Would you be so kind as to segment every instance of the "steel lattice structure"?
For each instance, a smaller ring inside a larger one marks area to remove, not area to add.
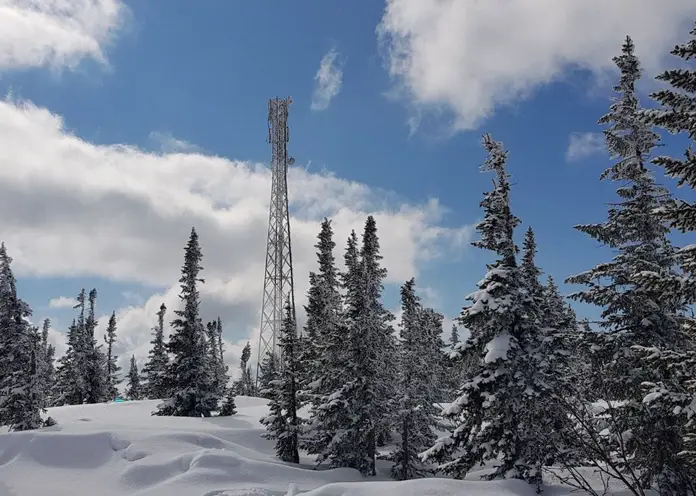
[[[287,183],[287,168],[295,161],[287,155],[287,144],[289,140],[288,111],[292,98],[283,99],[276,98],[268,101],[268,140],[272,149],[272,159],[271,163],[272,177],[263,296],[257,363],[257,381],[258,381],[260,365],[267,352],[280,356],[277,340],[283,321],[286,300],[289,296],[294,321],[295,313],[294,288]]]

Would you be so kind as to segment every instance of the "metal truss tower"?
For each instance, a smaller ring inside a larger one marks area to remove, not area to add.
[[[267,352],[280,356],[277,340],[281,330],[286,301],[289,297],[294,321],[295,313],[294,288],[287,183],[287,168],[295,161],[287,155],[287,144],[289,140],[288,111],[292,98],[282,99],[276,98],[268,101],[268,120],[269,124],[268,139],[272,149],[272,159],[271,164],[272,178],[266,255],[262,309],[257,360],[257,383],[259,378],[260,365]]]

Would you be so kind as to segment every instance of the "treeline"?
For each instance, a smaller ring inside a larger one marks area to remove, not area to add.
[[[302,448],[330,467],[351,467],[374,476],[378,456],[394,461],[392,475],[402,480],[440,472],[462,479],[475,467],[485,463],[492,469],[486,478],[520,478],[542,489],[545,473],[551,471],[567,484],[594,494],[607,493],[610,484],[620,482],[631,494],[642,495],[655,488],[661,495],[696,495],[696,323],[690,308],[696,301],[696,245],[677,248],[671,240],[674,231],[696,232],[696,205],[675,198],[654,179],[651,162],[680,183],[696,188],[696,71],[682,68],[667,71],[657,77],[669,86],[651,95],[659,108],[642,109],[635,90],[642,71],[629,36],[615,60],[621,75],[608,113],[601,117],[607,152],[615,162],[599,178],[617,183],[617,199],[608,206],[606,221],[574,227],[613,251],[614,257],[565,281],[584,287],[569,298],[601,307],[600,320],[578,322],[551,278],[542,284],[533,229],[526,230],[521,258],[514,238],[521,221],[512,213],[510,177],[506,170],[508,152],[488,134],[482,141],[488,156],[481,169],[494,174],[493,187],[480,203],[485,217],[476,227],[480,238],[472,244],[495,257],[457,319],[470,333],[463,343],[453,334],[451,361],[442,360],[441,316],[419,304],[412,279],[401,288],[402,317],[397,338],[392,327],[393,317],[380,302],[384,276],[374,218],[367,219],[361,245],[353,231],[344,252],[345,272],[336,270],[330,222],[324,221],[317,246],[319,271],[310,275],[306,325],[301,339],[297,337],[289,310],[280,342],[281,359],[266,361],[273,372],[264,392],[270,399],[270,415],[262,419],[281,459],[297,463]],[[672,133],[685,133],[691,142],[682,159],[653,155],[660,143],[659,129]],[[696,60],[696,28],[691,40],[670,52],[687,62]],[[585,477],[589,466],[605,484],[604,492]],[[453,382],[457,390],[443,410],[433,406],[445,397]],[[450,432],[436,440],[435,430]],[[307,406],[307,419],[298,415]]]

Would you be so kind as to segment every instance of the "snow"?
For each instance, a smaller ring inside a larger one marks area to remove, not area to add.
[[[64,496],[125,496],[373,496],[396,495],[404,496],[495,495],[534,495],[534,488],[522,481],[512,480],[486,482],[478,480],[457,481],[443,478],[433,478],[402,482],[365,478],[352,469],[314,470],[312,461],[304,457],[300,465],[283,463],[274,458],[273,443],[262,438],[263,429],[258,419],[268,414],[266,400],[241,396],[236,398],[239,413],[233,417],[192,418],[151,416],[159,401],[139,401],[51,408],[48,413],[60,423],[54,427],[22,433],[0,433],[0,496]],[[548,488],[547,495],[571,494],[570,490],[556,486]]]
[[[484,359],[485,363],[492,363],[498,360],[503,360],[507,359],[507,354],[510,347],[511,336],[508,332],[503,332],[491,340],[486,346],[487,353]]]

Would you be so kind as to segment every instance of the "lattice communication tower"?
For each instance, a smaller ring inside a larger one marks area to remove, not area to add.
[[[287,99],[270,99],[268,105],[268,140],[272,149],[272,159],[271,164],[272,178],[264,282],[263,297],[257,363],[257,384],[259,375],[261,362],[268,352],[280,357],[277,339],[281,331],[286,300],[289,296],[294,321],[295,315],[294,288],[287,183],[287,168],[295,162],[287,153],[287,144],[289,140],[288,111],[292,100],[289,96]]]

